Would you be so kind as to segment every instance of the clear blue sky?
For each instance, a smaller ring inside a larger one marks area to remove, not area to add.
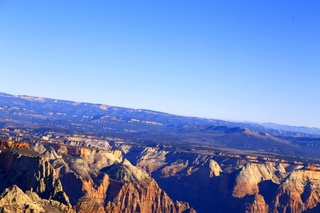
[[[183,115],[243,121],[272,122],[283,124],[320,127],[320,2],[316,0],[311,1],[261,0],[208,1],[202,0],[127,0],[38,0],[20,1],[0,0],[0,91],[12,94],[21,94],[106,104],[127,107],[150,109]]]

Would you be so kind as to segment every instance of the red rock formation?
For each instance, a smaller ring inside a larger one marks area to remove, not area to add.
[[[190,208],[189,204],[185,203],[174,203],[169,197],[163,190],[159,188],[158,184],[152,179],[150,180],[145,180],[140,183],[125,183],[121,186],[119,191],[115,198],[108,202],[105,210],[106,212],[119,213],[143,212],[146,213],[162,213],[164,212],[179,213],[183,212],[187,210],[190,212],[196,212]]]
[[[0,153],[0,191],[4,190],[4,189],[15,185],[24,191],[31,191],[37,193],[38,196],[43,199],[52,200],[58,203],[61,203],[65,205],[69,208],[71,208],[68,197],[64,192],[60,181],[57,177],[54,169],[45,157],[40,156],[31,150],[19,149],[8,149]]]
[[[275,197],[275,200],[273,208],[279,212],[284,212],[288,211],[295,212],[302,212],[308,209],[312,209],[316,207],[320,201],[320,171],[300,170],[296,170],[291,173],[288,176],[285,180],[280,186],[278,191]]]
[[[63,187],[71,202],[77,212],[85,213],[89,212],[93,213],[112,212],[169,212],[175,213],[186,212],[195,212],[187,203],[175,202],[171,199],[145,171],[140,168],[134,166],[127,160],[122,160],[122,154],[120,150],[112,150],[110,151],[87,148],[73,147],[61,145],[54,145],[54,149],[49,149],[43,153],[51,160],[60,177]],[[59,150],[65,150],[60,153]]]
[[[7,188],[0,194],[0,212],[43,212],[67,213],[75,213],[71,208],[56,201],[52,200],[41,199],[35,192],[27,191],[25,194],[20,188],[15,185]]]
[[[82,189],[85,193],[85,196],[81,197],[78,202],[76,206],[76,208],[77,212],[81,213],[85,213],[89,212],[94,213],[104,213],[104,203],[106,196],[107,190],[110,184],[109,178],[108,175],[105,175],[101,183],[98,188],[94,188],[93,185],[94,185],[92,181],[83,181],[83,184]]]
[[[260,194],[256,194],[254,200],[254,201],[250,207],[249,210],[250,213],[267,213],[269,208],[269,207],[265,202],[264,198]]]
[[[178,152],[173,152],[164,154],[163,150],[156,148],[142,149],[140,155],[136,155],[137,151],[134,146],[125,154],[133,158],[130,154],[130,150],[134,150],[133,154],[137,157],[137,164],[148,171],[152,171],[153,176],[164,190],[173,198],[187,201],[200,212],[251,212],[260,213],[275,212],[280,213],[291,212],[298,213],[306,211],[316,212],[320,212],[320,167],[316,165],[303,166],[302,162],[292,160],[268,157],[259,157],[243,155],[231,155],[220,153],[213,155],[203,155],[194,153]],[[162,166],[147,170],[147,165],[157,161],[157,157]]]
[[[23,142],[8,141],[4,141],[0,140],[0,149],[16,148],[25,149],[30,149],[30,144]]]
[[[180,213],[185,211],[196,212],[186,203],[182,203],[180,202],[174,203],[169,197],[158,185],[152,178],[141,169],[134,167],[126,159],[121,163],[119,163],[112,166],[104,177],[99,186],[95,189],[93,181],[83,181],[83,189],[85,192],[85,196],[79,199],[79,201],[76,206],[77,212],[96,212],[94,213],[103,212],[118,213],[141,212],[148,213],[165,212]]]

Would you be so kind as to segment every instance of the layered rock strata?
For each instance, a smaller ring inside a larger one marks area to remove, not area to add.
[[[218,153],[209,155],[189,152],[168,151],[162,148],[154,148],[134,146],[131,147],[125,146],[125,157],[129,158],[137,165],[149,172],[157,181],[162,188],[174,199],[179,199],[187,201],[199,212],[245,212],[260,213],[275,212],[279,213],[292,212],[320,212],[320,176],[319,167],[305,164],[299,161],[289,161],[285,159],[256,156]],[[153,161],[159,163],[152,166]]]

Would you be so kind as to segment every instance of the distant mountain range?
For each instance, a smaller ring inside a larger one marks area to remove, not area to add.
[[[295,126],[283,125],[272,123],[264,123],[260,124],[252,122],[232,122],[215,119],[208,119],[193,117],[179,116],[166,113],[143,109],[136,109],[117,107],[101,104],[81,103],[77,102],[37,97],[22,95],[12,95],[4,93],[0,93],[0,109],[4,112],[0,114],[0,118],[11,113],[11,115],[18,116],[17,111],[21,109],[24,114],[23,119],[30,120],[41,117],[50,122],[67,120],[81,121],[85,122],[89,120],[93,123],[110,123],[109,130],[118,128],[122,129],[124,121],[126,123],[125,127],[129,128],[128,131],[138,131],[135,127],[139,124],[139,130],[162,129],[166,129],[179,128],[189,126],[208,126],[212,125],[219,126],[224,126],[248,128],[255,131],[276,134],[286,134],[298,136],[305,136],[320,135],[320,129],[301,126]],[[120,123],[122,125],[116,125]]]
[[[285,126],[279,125],[233,122],[220,120],[181,116],[149,110],[118,107],[100,104],[82,103],[77,102],[21,95],[17,96],[3,93],[0,93],[0,128],[17,128],[32,134],[41,135],[45,137],[52,132],[59,132],[65,134],[75,133],[84,135],[109,136],[120,138],[127,141],[142,144],[159,144],[169,146],[175,145],[187,150],[205,150],[234,152],[234,150],[243,150],[243,152],[256,153],[263,153],[274,156],[281,155],[307,157],[317,158],[320,147],[320,130],[313,128],[306,128]]]
[[[292,126],[284,125],[273,123],[263,123],[259,125],[269,128],[279,130],[289,131],[294,132],[298,132],[310,134],[315,134],[320,135],[320,129],[318,128],[313,127],[297,126]]]

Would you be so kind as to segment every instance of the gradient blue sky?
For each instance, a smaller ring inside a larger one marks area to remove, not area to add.
[[[40,0],[18,1],[0,0],[0,91],[12,94],[21,94],[106,104],[127,107],[151,109],[176,114],[241,121],[272,122],[283,124],[320,127],[320,5],[318,0],[309,1],[249,0],[208,1],[202,0],[151,0],[147,1],[139,0]]]

